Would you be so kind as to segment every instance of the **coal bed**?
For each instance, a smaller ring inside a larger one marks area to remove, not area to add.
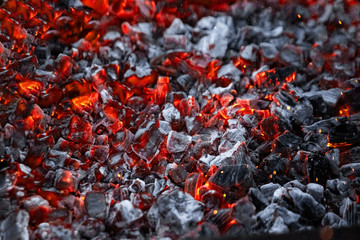
[[[356,231],[347,231],[348,237],[341,237],[345,228],[360,228],[360,2],[354,0],[126,0],[0,0],[0,240],[52,239],[150,239],[154,240],[228,238],[269,239],[284,238],[329,240],[334,237],[344,240],[356,236]]]

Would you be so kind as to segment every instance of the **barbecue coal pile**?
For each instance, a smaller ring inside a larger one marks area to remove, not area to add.
[[[263,1],[179,0],[2,0],[0,12],[0,239],[121,239],[126,238],[149,239],[189,239],[204,237],[274,234],[313,229],[323,226],[334,228],[359,225],[360,158],[360,3],[354,0],[312,1],[269,0]]]

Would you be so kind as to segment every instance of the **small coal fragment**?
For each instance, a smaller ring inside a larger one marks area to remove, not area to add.
[[[356,126],[357,125],[347,123],[346,124],[342,124],[338,126],[336,126],[330,131],[329,136],[329,142],[332,143],[339,143],[356,144],[360,143],[360,134]]]
[[[15,211],[12,213],[3,221],[2,222],[0,227],[1,231],[0,235],[2,239],[17,240],[25,240],[29,239],[28,225],[29,221],[29,214],[24,210],[18,210],[20,211]]]
[[[327,159],[320,155],[313,154],[308,156],[307,167],[308,174],[310,182],[313,182],[318,183],[324,185],[329,178],[330,174],[330,165]]]
[[[94,218],[103,219],[106,217],[107,213],[107,206],[105,194],[101,192],[88,192],[85,197],[84,201],[86,210],[89,215]]]
[[[315,200],[321,203],[322,200],[324,196],[324,187],[319,184],[313,183],[309,183],[306,187],[306,192],[312,196]]]
[[[133,222],[137,220],[143,216],[143,214],[141,210],[137,208],[134,207],[132,203],[128,200],[124,200],[122,201],[117,203],[113,206],[111,208],[107,220],[113,227],[118,228],[123,228],[128,226]]]
[[[205,222],[197,227],[195,230],[191,231],[184,236],[179,239],[184,240],[189,240],[202,239],[218,237],[220,236],[220,232],[218,228],[214,225],[210,223]]]
[[[358,206],[356,202],[352,201],[348,198],[345,198],[343,201],[339,211],[340,214],[343,218],[348,224],[350,226],[357,226],[360,224],[359,219],[359,215]]]
[[[253,180],[252,175],[249,168],[244,163],[240,165],[235,165],[223,166],[218,169],[213,176],[209,179],[209,183],[215,185],[213,186],[218,187],[225,191],[235,192],[240,197],[245,195],[253,184]]]
[[[183,133],[174,131],[171,131],[168,136],[167,143],[167,148],[170,153],[177,153],[186,151],[189,146],[191,142],[191,137]]]
[[[245,226],[249,227],[253,226],[256,222],[255,216],[256,208],[253,204],[253,203],[248,200],[250,199],[244,198],[241,199],[235,203],[235,205],[233,208],[232,216]]]
[[[302,216],[306,218],[310,221],[316,221],[321,219],[325,214],[325,207],[321,204],[316,201],[310,194],[304,193],[299,189],[295,188],[291,189],[289,189],[288,193],[292,200],[295,206],[301,214]]]
[[[303,141],[302,139],[293,133],[289,131],[285,131],[285,133],[284,133],[277,138],[275,142],[275,151],[281,153],[284,157],[288,156],[294,152],[300,149],[300,146]]]
[[[181,234],[190,230],[196,227],[198,222],[200,222],[203,218],[202,204],[194,199],[191,195],[180,190],[176,189],[176,190],[167,191],[161,194],[152,206],[148,212],[147,217],[151,226],[157,229],[162,228],[165,226],[169,227],[170,230],[177,234]]]
[[[334,227],[332,228],[346,227],[347,225],[346,221],[344,220],[340,217],[334,213],[332,212],[327,212],[323,218],[321,223],[324,227],[325,225],[327,226]]]

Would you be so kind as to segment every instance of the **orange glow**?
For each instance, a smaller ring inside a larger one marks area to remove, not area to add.
[[[215,215],[219,212],[216,210],[214,210],[213,213]]]
[[[326,145],[329,147],[336,148],[340,147],[344,147],[353,145],[354,144],[345,142],[339,143],[330,143],[330,142]]]
[[[339,115],[341,116],[345,116],[349,117],[349,107],[347,106],[345,106],[339,110]]]
[[[33,94],[34,95],[38,95],[42,89],[42,83],[37,81],[31,80],[27,80],[19,82],[19,92],[22,94],[29,95]]]
[[[285,81],[289,83],[290,82],[296,81],[295,80],[296,76],[296,72],[293,72],[293,73],[286,77],[285,80]]]

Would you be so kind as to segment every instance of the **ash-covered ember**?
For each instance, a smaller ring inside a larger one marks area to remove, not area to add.
[[[178,238],[189,239],[221,236],[274,234],[313,229],[323,225],[333,228],[359,225],[360,161],[360,3],[354,0],[318,1],[298,1],[148,0],[47,0],[5,0],[0,2],[0,239],[115,239],[132,238],[143,239]]]

